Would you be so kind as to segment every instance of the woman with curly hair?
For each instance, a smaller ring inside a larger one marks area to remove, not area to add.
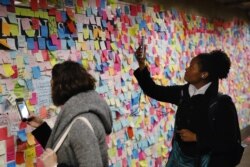
[[[51,82],[52,98],[53,104],[62,108],[55,122],[53,129],[51,130],[49,126],[38,117],[32,116],[28,122],[29,125],[36,128],[32,133],[38,141],[43,147],[47,148],[41,157],[41,159],[45,167],[52,167],[56,166],[61,167],[99,167],[108,166],[108,157],[106,139],[106,135],[111,133],[112,129],[112,121],[110,109],[105,100],[100,97],[98,93],[94,91],[95,87],[95,80],[82,66],[82,65],[72,61],[67,61],[55,65],[52,70],[52,78]],[[66,138],[56,153],[53,151],[62,135],[73,120],[78,117],[83,117],[88,120],[92,127],[92,129],[87,124],[87,123],[77,119],[72,126]]]
[[[145,60],[145,53],[142,53],[141,45],[136,52],[136,57],[140,67],[134,72],[140,86],[145,94],[157,100],[174,104],[178,106],[176,113],[174,136],[172,142],[172,150],[166,166],[169,167],[232,167],[236,165],[232,161],[234,158],[232,154],[236,148],[237,137],[239,133],[239,127],[236,109],[234,104],[228,95],[222,95],[218,100],[213,120],[213,129],[211,126],[211,121],[209,117],[210,106],[212,100],[217,98],[218,95],[219,79],[227,78],[230,69],[231,63],[226,53],[220,50],[216,50],[209,53],[203,53],[199,54],[191,60],[189,67],[187,67],[184,78],[187,84],[183,85],[166,86],[156,85],[150,76]]]

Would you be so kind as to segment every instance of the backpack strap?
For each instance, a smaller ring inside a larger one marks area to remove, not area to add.
[[[86,118],[82,116],[79,116],[77,117],[72,121],[63,134],[53,150],[55,152],[57,152],[60,147],[64,141],[68,134],[72,126],[77,120],[81,120],[86,123],[89,128],[90,128],[93,133],[94,133],[93,127],[92,126],[88,120],[87,118],[86,120]]]
[[[214,129],[215,128],[214,125],[215,117],[215,113],[214,113],[217,107],[217,103],[219,102],[219,99],[224,95],[220,92],[219,91],[215,98],[212,99],[209,104],[208,115],[209,117],[210,127]]]

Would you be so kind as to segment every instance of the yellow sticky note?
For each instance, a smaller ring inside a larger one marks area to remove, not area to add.
[[[10,25],[10,32],[12,36],[18,36],[19,32],[18,25],[14,24],[10,24],[9,27]]]
[[[132,162],[131,166],[133,167],[137,167],[136,163],[137,164],[136,162],[138,161],[133,159]]]
[[[25,150],[25,154],[26,160],[28,159],[32,159],[36,157],[36,155],[35,146],[31,146],[33,147],[30,147]]]
[[[100,50],[99,41],[94,41],[95,50]]]
[[[89,37],[89,30],[87,28],[83,28],[83,35],[84,39],[88,39]]]
[[[117,51],[118,50],[116,44],[115,43],[111,43],[111,49],[112,47],[113,51]]]
[[[50,62],[53,67],[55,64],[57,64],[57,60],[55,59],[50,59]]]
[[[33,161],[33,157],[32,159],[28,158],[26,158],[25,161],[25,166],[28,167],[34,167]]]
[[[11,64],[3,64],[3,67],[5,74],[6,77],[9,77],[15,73],[11,66]]]
[[[139,161],[139,163],[140,167],[147,167],[147,161],[146,160],[143,160]]]
[[[27,107],[29,111],[30,112],[34,112],[35,111],[34,106],[31,105],[28,99],[26,102]]]
[[[29,30],[25,30],[26,33],[28,37],[34,37],[35,35],[35,30],[31,30],[33,29]]]
[[[112,157],[116,156],[116,149],[117,151],[116,147],[114,147],[109,149],[108,148],[108,153],[109,157]]]
[[[30,145],[31,146],[36,144],[34,136],[30,133],[27,133],[27,141],[28,145]]]
[[[83,67],[86,69],[90,68],[89,67],[88,60],[87,59],[83,59],[82,62]]]

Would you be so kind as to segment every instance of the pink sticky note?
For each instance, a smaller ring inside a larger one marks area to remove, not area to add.
[[[7,138],[6,143],[7,157],[7,161],[10,161],[15,160],[15,147],[14,140],[14,136],[10,136],[12,137]]]
[[[2,127],[4,128],[0,128],[0,140],[5,140],[6,139],[8,135],[7,131],[7,127]]]
[[[33,105],[37,104],[37,96],[35,92],[33,92],[32,95],[31,99],[29,99],[30,104]]]

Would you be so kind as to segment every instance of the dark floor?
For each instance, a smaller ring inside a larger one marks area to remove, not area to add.
[[[249,139],[247,143],[249,145],[245,148],[241,162],[237,167],[250,167],[250,144]],[[250,139],[250,126],[248,126],[242,130],[241,133],[242,140],[246,139],[246,138]]]

